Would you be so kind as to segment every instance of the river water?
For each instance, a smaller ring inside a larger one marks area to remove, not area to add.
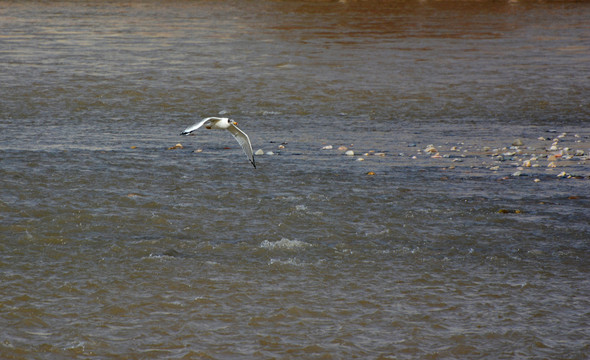
[[[139,359],[366,358],[395,359],[587,359],[590,355],[590,11],[588,2],[484,1],[373,1],[351,2],[247,1],[74,1],[70,2],[0,1],[0,358],[22,359],[101,358]],[[227,131],[201,129],[192,137],[179,137],[184,128],[207,116],[232,117],[250,137],[255,151],[261,149],[255,170]]]

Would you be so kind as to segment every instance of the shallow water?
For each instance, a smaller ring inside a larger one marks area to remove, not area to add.
[[[0,2],[0,358],[410,358],[543,358],[584,359],[590,356],[590,166],[590,81],[590,5],[583,3],[402,1],[346,3],[279,1],[157,2]],[[177,135],[187,126],[205,116],[230,116],[250,135],[254,149],[275,154],[257,156],[255,170],[228,133],[203,129],[190,138]],[[340,145],[356,153],[347,157]]]

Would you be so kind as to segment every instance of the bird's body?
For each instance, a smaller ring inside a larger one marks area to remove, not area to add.
[[[185,129],[180,135],[188,135],[195,131],[204,125],[208,129],[224,129],[228,130],[241,146],[244,152],[247,156],[252,165],[256,168],[252,147],[248,135],[238,128],[236,122],[228,118],[208,117]]]

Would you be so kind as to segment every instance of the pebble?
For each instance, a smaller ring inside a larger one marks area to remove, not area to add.
[[[138,146],[132,146],[129,148],[134,149],[138,148],[136,147]]]
[[[512,145],[515,146],[522,146],[524,145],[521,139],[517,139],[513,141]]]
[[[339,147],[338,148],[339,151],[345,151],[349,149],[345,146],[341,146]]]
[[[563,171],[556,176],[560,178],[564,177],[568,177],[568,178],[572,176],[564,171]]]
[[[575,151],[575,156],[584,156],[585,152],[583,150],[579,149]]]
[[[361,157],[359,157],[358,159],[357,157],[357,161],[364,161],[365,159]]]
[[[278,149],[285,149],[285,146],[281,144],[281,145],[278,146]]]
[[[265,152],[261,149],[258,149],[255,153],[255,155],[263,155],[264,153]]]
[[[183,145],[179,143],[175,144],[177,145],[168,148],[168,150],[179,149],[183,149]]]
[[[199,149],[194,150],[194,153],[199,153],[203,152],[203,149],[199,148]]]
[[[424,149],[424,151],[434,153],[438,152],[436,148],[435,149],[434,145],[430,144]]]
[[[437,153],[431,156],[431,158],[442,158],[442,155],[441,157],[440,153],[437,152]]]
[[[265,153],[267,154],[265,155],[270,155],[268,156],[273,155],[274,155],[274,152],[273,151],[269,151]]]
[[[550,162],[547,166],[547,167],[552,168],[556,168],[557,166],[554,162]]]
[[[521,210],[515,209],[517,210],[505,209],[502,209],[498,210],[498,213],[505,214],[512,213],[516,214],[520,214],[521,212]]]
[[[350,156],[354,156],[354,152],[353,150],[349,150],[345,152],[345,155]]]
[[[525,160],[522,165],[524,167],[531,167],[531,160]]]
[[[323,146],[322,149],[323,150],[329,150],[333,149],[333,146],[331,145],[325,145],[327,146]]]
[[[535,178],[534,181],[536,183],[540,182],[541,180],[537,178]]]
[[[376,174],[375,172],[371,171],[370,171],[366,173],[368,174],[366,175],[372,176]]]

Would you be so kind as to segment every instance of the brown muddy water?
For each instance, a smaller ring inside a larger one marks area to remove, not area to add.
[[[70,2],[0,1],[0,359],[200,359],[347,359],[586,359],[590,357],[590,6],[587,2],[482,1],[414,1],[312,2],[286,1],[74,1]],[[254,170],[228,132],[201,129],[192,137],[178,136],[185,127],[208,115],[234,118],[261,152]]]

